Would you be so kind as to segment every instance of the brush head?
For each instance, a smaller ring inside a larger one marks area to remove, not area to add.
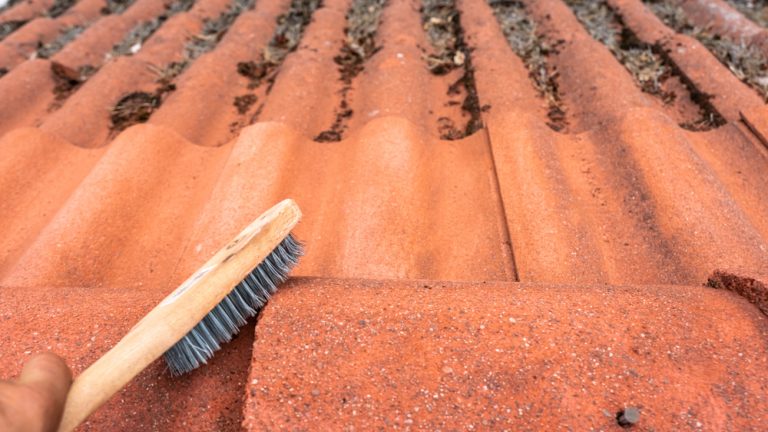
[[[242,326],[264,306],[271,295],[277,290],[277,286],[286,280],[290,271],[297,263],[303,252],[302,245],[290,234],[215,307],[188,333],[165,353],[164,357],[172,375],[177,376],[188,372],[206,363],[220,347],[222,343],[229,342]]]

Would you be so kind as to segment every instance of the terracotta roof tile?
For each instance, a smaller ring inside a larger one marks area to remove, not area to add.
[[[428,428],[482,426],[610,428],[623,407],[640,407],[642,427],[689,429],[748,429],[764,423],[765,312],[768,265],[768,148],[764,81],[765,29],[758,12],[726,1],[550,0],[515,2],[451,0],[196,0],[112,2],[26,0],[0,12],[0,222],[0,304],[3,378],[16,372],[28,352],[51,348],[64,354],[78,372],[110,347],[138,318],[248,222],[283,197],[294,197],[305,215],[296,233],[308,248],[291,284],[265,308],[253,334],[253,323],[205,369],[174,381],[156,363],[91,419],[90,429],[228,430],[296,425]]]
[[[296,428],[414,429],[617,430],[615,414],[628,406],[640,408],[640,430],[748,429],[767,418],[765,342],[768,331],[764,315],[744,300],[720,291],[680,286],[611,287],[599,286],[551,286],[536,284],[339,281],[309,279],[294,282],[276,296],[259,321],[247,389],[244,424],[248,430]]]

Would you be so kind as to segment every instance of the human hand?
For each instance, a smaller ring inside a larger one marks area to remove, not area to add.
[[[0,381],[0,431],[17,432],[43,432],[56,431],[60,421],[66,397],[72,382],[72,374],[62,358],[52,353],[44,353],[32,357],[25,365],[20,376],[15,381]]]

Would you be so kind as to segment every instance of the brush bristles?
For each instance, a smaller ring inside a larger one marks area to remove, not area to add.
[[[289,234],[271,253],[212,310],[185,336],[163,355],[172,375],[176,376],[186,373],[206,363],[220,347],[222,343],[229,342],[250,317],[254,316],[276,290],[278,285],[286,280],[290,271],[297,263],[303,252],[301,244]]]

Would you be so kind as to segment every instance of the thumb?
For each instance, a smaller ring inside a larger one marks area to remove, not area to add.
[[[55,430],[60,420],[67,394],[72,382],[72,374],[63,359],[53,353],[43,353],[33,357],[26,363],[16,383],[25,387],[38,396],[35,400],[41,413],[44,426],[42,430]]]

